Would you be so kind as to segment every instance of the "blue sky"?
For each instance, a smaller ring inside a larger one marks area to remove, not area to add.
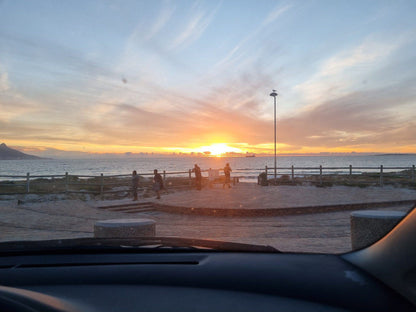
[[[94,152],[191,151],[217,143],[252,152],[272,152],[273,138],[273,99],[268,95],[274,87],[278,92],[278,133],[279,151],[286,152],[415,152],[416,56],[416,1],[102,1],[40,1],[2,0],[0,4],[0,115],[1,142],[27,150],[48,149]]]

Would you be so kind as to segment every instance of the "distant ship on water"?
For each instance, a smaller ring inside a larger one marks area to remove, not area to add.
[[[249,154],[251,153],[246,153],[245,157],[255,157],[255,154],[253,153]]]

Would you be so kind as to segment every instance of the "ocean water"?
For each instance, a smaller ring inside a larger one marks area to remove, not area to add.
[[[152,174],[154,169],[158,169],[160,173],[165,170],[168,174],[174,172],[186,172],[196,164],[200,166],[202,170],[223,168],[228,162],[233,170],[233,175],[245,176],[247,181],[256,181],[258,174],[265,170],[265,166],[274,167],[274,157],[149,157],[126,157],[124,158],[102,159],[51,159],[29,160],[0,160],[0,180],[11,179],[3,176],[24,176],[28,173],[33,176],[63,175],[67,172],[72,175],[97,176],[101,174],[108,175],[130,175],[134,169],[140,174]],[[332,172],[345,173],[349,172],[349,165],[353,165],[353,173],[370,172],[369,167],[377,168],[372,171],[379,171],[380,164],[384,166],[384,172],[399,171],[399,168],[410,167],[416,164],[416,155],[376,155],[370,156],[354,155],[349,156],[277,156],[278,175],[291,173],[290,166],[294,166],[296,174],[309,173],[319,173],[319,168],[321,164],[325,172]],[[325,168],[341,167],[341,169],[325,169]],[[268,174],[273,174],[274,170],[270,170]],[[187,173],[174,175],[187,175]],[[316,168],[313,170],[304,168]]]

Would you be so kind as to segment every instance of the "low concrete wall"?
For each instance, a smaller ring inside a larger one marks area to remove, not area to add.
[[[367,247],[376,242],[383,237],[394,228],[397,224],[406,214],[405,212],[395,211],[361,210],[363,211],[355,211],[351,213],[350,222],[351,220],[351,239],[352,249],[355,250]]]
[[[94,237],[99,238],[124,238],[141,237],[145,236],[148,237],[152,237],[156,236],[156,221],[149,219],[115,219],[111,220],[107,220],[97,221],[94,226]]]

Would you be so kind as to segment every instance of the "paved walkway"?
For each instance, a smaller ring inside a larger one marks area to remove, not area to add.
[[[279,216],[235,217],[225,217],[173,214],[160,211],[149,211],[131,214],[96,208],[104,204],[131,203],[131,199],[118,201],[96,201],[62,200],[17,204],[17,200],[0,201],[0,241],[49,239],[87,237],[93,237],[93,225],[97,220],[121,218],[150,218],[156,221],[156,231],[158,236],[171,236],[210,239],[270,245],[284,251],[338,253],[350,251],[350,211],[343,211],[324,213]],[[162,196],[162,200],[150,199],[161,203],[202,207],[208,203],[213,207],[231,207],[240,208],[298,206],[355,202],[381,200],[379,201],[415,199],[416,191],[388,188],[362,189],[354,188],[278,187],[258,187],[254,185],[241,184],[232,189],[217,188],[212,190],[177,192]],[[391,210],[408,211],[411,205],[380,208],[383,210]]]

